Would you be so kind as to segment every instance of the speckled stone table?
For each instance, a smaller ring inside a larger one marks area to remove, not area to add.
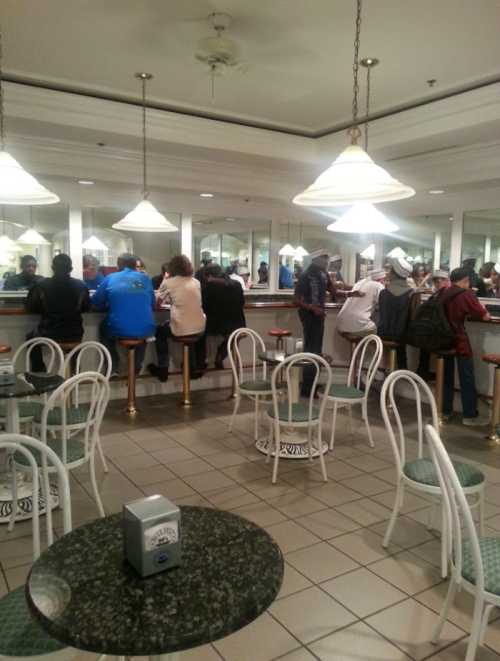
[[[121,514],[113,515],[80,527],[54,543],[35,563],[26,584],[26,594],[30,609],[41,625],[52,637],[79,649],[108,655],[147,656],[153,658],[212,642],[244,627],[266,610],[278,594],[283,579],[283,557],[278,546],[266,531],[247,520],[228,512],[208,508],[183,506],[181,510],[182,566],[142,579],[124,558]]]

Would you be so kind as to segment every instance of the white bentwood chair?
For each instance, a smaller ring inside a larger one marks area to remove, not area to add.
[[[396,496],[392,513],[383,542],[384,548],[389,545],[397,518],[403,506],[405,488],[430,495],[441,501],[441,535],[441,573],[443,578],[447,577],[448,570],[447,551],[449,544],[445,522],[445,513],[442,491],[434,464],[430,458],[424,456],[424,425],[423,404],[425,400],[430,406],[430,418],[434,427],[439,427],[436,403],[431,390],[422,378],[409,370],[399,370],[390,374],[385,380],[381,392],[380,403],[382,415],[391,444],[395,460],[397,475]],[[478,511],[480,529],[483,530],[485,476],[477,467],[468,463],[452,462],[459,480],[467,496],[474,499],[473,505]],[[396,387],[404,384],[410,391],[404,401],[409,402],[413,400],[416,411],[417,433],[417,459],[407,460],[407,443],[405,433],[410,421],[403,422],[396,400],[395,393]],[[431,518],[434,512],[434,505],[429,512]]]
[[[100,517],[105,515],[97,484],[95,472],[95,449],[98,442],[101,423],[110,397],[110,386],[104,375],[94,372],[83,372],[72,377],[59,386],[49,397],[41,412],[36,414],[33,425],[43,443],[47,444],[58,455],[68,472],[88,462],[91,484]],[[71,402],[81,396],[80,391],[83,386],[87,389],[89,400],[88,404],[77,406],[71,406]],[[16,469],[31,472],[31,467],[19,462],[15,456]]]
[[[112,370],[112,359],[109,350],[102,344],[96,341],[87,341],[81,343],[67,354],[65,360],[64,373],[70,375],[75,375],[87,371],[94,371],[104,375],[108,383],[111,376]],[[97,442],[97,448],[103,468],[104,472],[109,473],[108,468],[104,453],[101,445],[100,438],[98,435]],[[79,407],[80,403],[79,394],[80,387],[77,387],[75,394],[74,406]],[[51,426],[52,431],[55,426]]]
[[[351,415],[352,407],[356,405],[361,405],[362,417],[366,426],[370,447],[374,447],[373,438],[368,418],[368,397],[372,383],[380,364],[383,353],[383,343],[377,335],[368,335],[358,343],[352,355],[348,375],[347,384],[332,384],[329,389],[324,390],[324,396],[328,403],[333,403],[332,426],[330,444],[330,450],[334,449],[334,445],[337,411],[341,407],[349,407],[349,415]],[[362,373],[366,371],[364,390],[361,389],[362,383]]]
[[[478,646],[482,645],[491,610],[495,607],[500,607],[500,537],[478,537],[469,504],[455,467],[449,457],[436,429],[426,424],[425,431],[435,468],[443,494],[446,526],[451,543],[448,548],[451,574],[448,590],[432,640],[433,644],[438,642],[450,607],[457,591],[463,588],[475,597],[471,631],[464,661],[474,661]]]
[[[0,659],[12,661],[63,661],[74,658],[79,652],[50,637],[37,623],[31,614],[26,601],[25,586],[21,585],[0,599]],[[52,449],[40,441],[25,435],[5,433],[0,435],[0,449],[23,458],[25,463],[30,467],[33,479],[32,535],[33,539],[33,561],[37,560],[41,551],[40,520],[40,511],[47,502],[47,496],[50,492],[49,473],[57,475],[59,494],[59,503],[62,510],[62,523],[64,535],[71,531],[71,517],[69,479],[62,463]],[[53,540],[52,512],[50,506],[45,508],[47,544],[51,545]]]
[[[322,369],[326,375],[325,390],[329,390],[332,379],[332,372],[329,364],[323,357],[310,353],[298,353],[288,357],[273,370],[271,381],[273,402],[266,414],[269,421],[269,437],[267,461],[269,461],[273,448],[275,453],[272,480],[273,485],[277,479],[282,433],[282,428],[288,428],[293,432],[300,430],[306,431],[307,437],[286,438],[286,444],[307,444],[309,460],[313,462],[313,447],[317,449],[324,481],[328,480],[323,452],[322,430],[326,401],[324,397],[320,398],[319,406],[315,405],[314,398],[320,375]],[[299,367],[307,367],[315,370],[311,392],[305,403],[294,403],[294,383],[293,370]]]
[[[64,355],[59,345],[53,340],[49,338],[37,337],[29,340],[20,345],[13,355],[12,362],[15,372],[31,372],[31,353],[35,347],[39,347],[44,354],[44,360],[48,373],[64,376]],[[41,401],[36,399],[24,398],[18,402],[19,418],[20,424],[27,424],[32,422],[35,414],[41,409],[43,401],[46,401],[46,395],[44,395]],[[6,406],[3,401],[0,405],[0,425],[5,426],[7,421],[6,416]]]
[[[240,406],[242,396],[246,396],[255,402],[254,434],[254,440],[257,441],[259,436],[259,407],[262,400],[270,399],[272,395],[271,381],[267,377],[267,367],[265,361],[259,366],[257,353],[266,351],[265,343],[259,334],[250,328],[241,328],[234,331],[228,339],[228,354],[235,384],[235,401],[229,429],[232,430],[236,416]],[[250,346],[251,365],[245,366],[239,346],[244,343]],[[244,379],[244,369],[251,370],[250,378]]]

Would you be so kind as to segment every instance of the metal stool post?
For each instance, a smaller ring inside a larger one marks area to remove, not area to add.
[[[481,356],[483,361],[489,364],[493,364],[495,368],[494,375],[494,385],[492,406],[491,410],[490,429],[489,433],[485,438],[490,441],[499,444],[500,442],[500,437],[498,433],[498,427],[500,423],[500,354],[489,354]]]
[[[435,387],[435,393],[434,391],[439,424],[442,425],[443,421],[443,405],[444,383],[444,356],[440,354],[436,354],[436,361],[435,372],[436,376]]]
[[[183,400],[182,404],[184,408],[188,408],[192,407],[190,384],[190,376],[189,353],[189,344],[183,342]]]
[[[135,363],[135,345],[127,348],[128,379],[127,408],[127,413],[132,416],[136,414],[137,411],[136,406],[136,395],[135,388],[136,384]]]

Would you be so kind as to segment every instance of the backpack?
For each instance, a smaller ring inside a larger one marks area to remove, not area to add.
[[[407,342],[411,345],[431,352],[441,350],[449,350],[454,348],[456,336],[447,318],[445,307],[441,296],[435,294],[420,305],[416,312],[415,317],[410,323],[408,327]],[[453,296],[447,296],[446,304],[447,303],[465,290],[456,292]]]

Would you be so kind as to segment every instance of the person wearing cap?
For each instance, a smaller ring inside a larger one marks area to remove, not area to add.
[[[438,269],[433,272],[432,277],[432,287],[434,293],[442,289],[444,289],[450,286],[449,274],[447,270]]]
[[[443,415],[447,417],[451,416],[453,411],[455,360],[459,377],[463,417],[462,423],[467,426],[481,426],[489,423],[489,418],[479,417],[477,405],[478,400],[475,382],[472,348],[464,326],[466,319],[488,321],[491,317],[487,310],[479,301],[476,295],[470,288],[470,270],[462,267],[453,270],[450,275],[451,286],[442,290],[439,294],[449,323],[455,334],[455,357],[446,357],[444,371]]]
[[[295,300],[299,310],[299,317],[302,322],[304,343],[303,351],[321,355],[323,346],[326,295],[328,291],[334,296],[334,290],[328,275],[327,270],[330,259],[329,252],[323,248],[310,253],[311,263],[307,269],[303,272],[298,281],[295,290]],[[306,397],[310,395],[315,373],[314,367],[304,367],[301,395]]]
[[[343,277],[341,271],[343,262],[340,254],[334,254],[330,259],[330,263],[328,268],[328,272],[333,284],[336,288],[340,288],[344,287],[344,282]]]
[[[32,314],[40,314],[40,321],[37,328],[28,335],[27,340],[36,337],[46,337],[59,342],[81,342],[84,332],[82,314],[90,309],[90,303],[89,290],[83,281],[70,276],[73,268],[71,258],[65,254],[59,254],[54,257],[52,263],[53,276],[49,278],[44,278],[30,289],[26,301],[26,311]],[[31,354],[31,369],[36,372],[46,372],[40,347],[35,347]]]
[[[477,293],[478,297],[486,297],[493,298],[497,296],[498,275],[500,271],[500,266],[491,261],[484,263],[479,272],[479,280]]]
[[[37,261],[32,255],[23,255],[20,260],[20,264],[21,272],[7,278],[3,288],[4,291],[14,291],[29,290],[44,279],[43,276],[36,275]]]
[[[408,279],[412,272],[412,266],[402,255],[388,258],[389,268],[388,283],[385,289],[379,295],[379,316],[377,328],[378,335],[383,339],[391,340],[397,342],[397,363],[398,369],[407,369],[406,338],[408,323],[413,317],[417,306],[421,298],[408,283]]]
[[[339,333],[349,333],[358,335],[360,337],[376,332],[376,324],[373,318],[376,316],[379,296],[383,290],[386,276],[385,270],[381,269],[369,271],[367,276],[356,283],[347,295],[347,298],[337,317],[336,328]]]

